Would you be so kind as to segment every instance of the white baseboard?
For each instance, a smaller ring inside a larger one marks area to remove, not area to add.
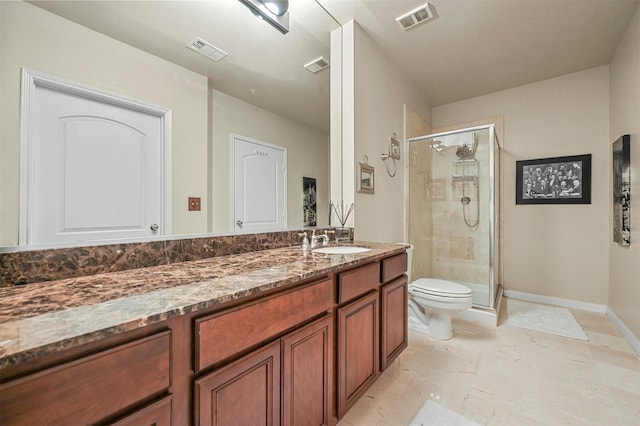
[[[504,297],[526,301],[564,307],[571,309],[575,309],[598,313],[605,314],[607,313],[607,307],[604,305],[567,299],[548,296],[544,296],[504,289]]]
[[[497,314],[495,313],[473,308],[458,312],[455,312],[452,317],[462,319],[494,328],[498,327],[497,326]]]
[[[614,312],[608,306],[597,304],[547,296],[538,295],[510,290],[504,290],[504,297],[526,301],[564,307],[571,309],[585,310],[591,312],[605,314],[625,338],[636,352],[640,355],[640,341]]]
[[[640,355],[640,341],[614,312],[614,311],[607,307],[606,314],[612,322],[620,332],[626,339],[635,351]]]

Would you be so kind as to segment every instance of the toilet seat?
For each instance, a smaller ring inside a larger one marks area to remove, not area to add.
[[[438,299],[440,298],[445,299],[462,299],[472,297],[472,290],[464,285],[448,281],[436,279],[425,279],[421,278],[412,283],[411,288],[413,292],[427,296],[433,296]]]

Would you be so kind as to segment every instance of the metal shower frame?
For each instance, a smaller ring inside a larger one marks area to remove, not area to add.
[[[495,124],[483,125],[437,133],[407,139],[408,143],[415,142],[469,132],[484,130],[489,130],[489,139],[492,143],[489,154],[489,178],[490,182],[489,195],[489,214],[491,219],[489,226],[489,242],[490,246],[489,255],[489,307],[474,305],[474,308],[496,311],[496,303],[497,291],[500,285],[497,280],[496,272],[500,272],[500,265],[496,265],[496,259],[500,259],[496,249],[496,227],[500,222],[499,211],[496,207],[496,182],[495,169],[496,165],[495,150],[494,143],[500,150],[502,149],[496,135],[495,128]]]

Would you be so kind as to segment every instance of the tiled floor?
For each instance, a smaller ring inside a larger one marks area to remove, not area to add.
[[[604,425],[640,425],[640,358],[605,315],[581,311],[571,311],[589,338],[588,342],[522,329],[507,324],[503,314],[498,328],[490,328],[461,320],[454,320],[454,338],[448,341],[437,341],[414,331],[409,332],[409,346],[337,425],[339,426],[408,425],[427,399],[432,399],[467,418],[484,425]]]

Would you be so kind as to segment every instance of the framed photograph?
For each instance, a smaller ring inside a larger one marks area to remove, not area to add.
[[[358,188],[357,190],[359,193],[374,194],[374,167],[367,164],[359,163],[358,178]]]
[[[516,161],[516,204],[591,204],[591,154]]]
[[[630,170],[630,135],[623,135],[613,143],[613,240],[619,244],[627,247],[631,243],[630,232],[631,229],[630,224],[630,185],[631,181]]]
[[[303,177],[303,226],[306,227],[317,226],[317,199],[316,195],[317,187],[315,178],[307,177]]]

